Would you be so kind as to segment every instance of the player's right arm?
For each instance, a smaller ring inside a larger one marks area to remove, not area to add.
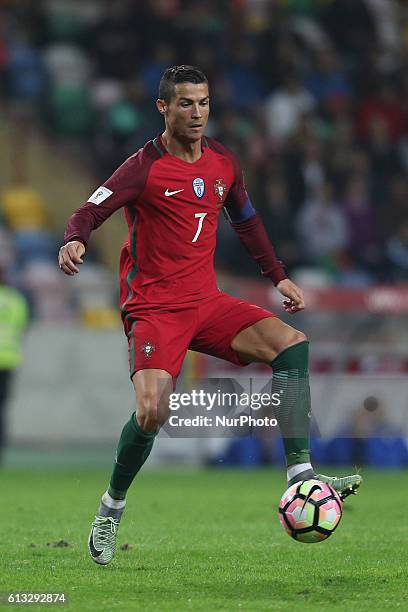
[[[70,218],[64,236],[64,245],[59,249],[58,261],[60,269],[67,275],[73,275],[79,272],[78,264],[83,263],[83,258],[92,231],[96,229],[117,210],[135,200],[140,194],[145,182],[145,174],[142,163],[142,152],[140,151],[124,162],[107,181],[94,192],[83,206],[76,210]]]

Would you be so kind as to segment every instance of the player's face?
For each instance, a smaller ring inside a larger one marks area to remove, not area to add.
[[[198,84],[190,83],[180,83],[175,86],[175,94],[168,105],[159,99],[158,104],[159,110],[164,111],[166,122],[166,127],[176,138],[187,140],[191,142],[198,140],[202,137],[208,120],[209,112],[209,98],[208,83],[202,83]]]

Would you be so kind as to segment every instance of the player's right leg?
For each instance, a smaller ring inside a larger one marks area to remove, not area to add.
[[[93,560],[97,563],[105,565],[111,561],[115,553],[118,528],[126,503],[126,494],[135,477],[147,459],[151,451],[157,432],[168,416],[169,395],[173,390],[173,376],[164,370],[158,369],[149,369],[136,371],[132,377],[136,398],[136,410],[125,425],[122,431],[118,445],[112,474],[109,487],[102,497],[99,508],[92,526],[88,543],[89,551]]]
[[[114,554],[119,523],[125,507],[125,499],[127,491],[135,477],[149,456],[159,427],[167,419],[169,394],[173,391],[173,384],[179,373],[195,328],[195,308],[173,309],[139,312],[136,318],[126,317],[124,322],[129,344],[129,362],[131,379],[135,390],[136,410],[123,428],[117,448],[116,458],[109,486],[101,499],[100,506],[91,530],[88,545],[92,558],[96,563],[105,564],[110,562]]]

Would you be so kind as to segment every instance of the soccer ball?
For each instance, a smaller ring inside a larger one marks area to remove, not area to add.
[[[283,495],[279,505],[279,518],[283,527],[290,536],[299,542],[308,543],[320,542],[328,538],[335,530],[340,522],[342,515],[342,504],[337,492],[327,484],[316,480],[308,480],[291,485]]]

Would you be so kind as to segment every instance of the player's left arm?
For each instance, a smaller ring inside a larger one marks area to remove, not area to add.
[[[242,171],[237,161],[233,157],[235,180],[230,190],[223,210],[226,217],[229,221],[245,247],[251,256],[260,266],[262,275],[271,279],[281,294],[287,299],[283,301],[283,307],[286,312],[293,313],[303,310],[305,306],[303,293],[301,289],[287,277],[283,263],[278,258],[261,219],[252,204],[245,188]]]

